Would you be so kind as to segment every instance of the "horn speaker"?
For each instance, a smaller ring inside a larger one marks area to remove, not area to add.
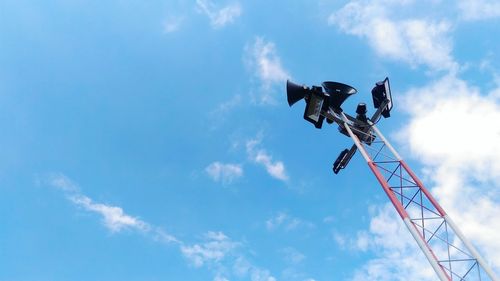
[[[341,83],[329,81],[326,81],[322,83],[322,85],[325,90],[330,96],[330,100],[329,105],[335,109],[340,109],[340,107],[345,100],[350,96],[357,93],[357,91],[354,87]]]
[[[298,101],[304,98],[310,91],[311,90],[307,87],[302,85],[299,85],[287,80],[287,97],[289,106],[291,106],[294,104]]]

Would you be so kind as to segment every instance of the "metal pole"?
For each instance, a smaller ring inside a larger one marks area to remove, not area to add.
[[[493,281],[499,281],[498,277],[495,274],[489,266],[482,257],[477,251],[474,247],[466,238],[457,226],[451,219],[448,215],[445,215],[444,218],[445,220],[454,231],[457,236],[459,237],[471,254],[477,261],[479,264],[490,278]]]
[[[439,265],[438,260],[431,250],[429,246],[425,241],[422,236],[417,230],[414,224],[410,220],[406,211],[399,203],[390,189],[386,180],[375,167],[372,160],[369,156],[364,147],[349,126],[347,117],[342,111],[340,114],[344,122],[343,124],[348,133],[367,162],[370,168],[374,174],[392,203],[400,215],[406,226],[413,237],[424,254],[441,281],[450,281],[451,279],[446,273],[441,265]],[[388,145],[391,152],[396,152],[394,155],[400,159],[399,156],[392,146]],[[382,135],[381,139],[385,142],[385,140]]]
[[[395,156],[397,160],[402,160],[401,156],[398,153],[393,147],[387,140],[374,124],[372,122],[371,127],[384,143],[394,155]]]
[[[454,222],[445,212],[439,204],[416,176],[407,165],[392,146],[374,124],[372,124],[372,128],[384,143],[400,162],[405,169],[414,180],[437,210],[438,210],[446,222],[453,230],[456,235],[463,243],[472,256],[476,259],[478,263],[486,273],[492,281],[500,281],[493,271],[483,258],[475,248],[468,240]]]

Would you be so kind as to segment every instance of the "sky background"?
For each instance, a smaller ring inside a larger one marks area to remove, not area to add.
[[[300,84],[317,85],[329,80],[350,84],[360,91],[344,103],[344,111],[353,113],[358,102],[366,101],[372,114],[370,90],[376,82],[390,76],[394,105],[392,117],[379,123],[382,130],[496,272],[500,274],[500,35],[500,2],[489,0],[442,1],[438,0],[268,1],[50,1],[4,0],[0,2],[0,246],[0,281],[52,280],[240,280],[263,281],[288,280],[435,280],[434,274],[359,154],[336,176],[330,168],[338,153],[352,143],[326,122],[320,131],[302,119],[304,102],[287,107],[285,84],[286,78]]]

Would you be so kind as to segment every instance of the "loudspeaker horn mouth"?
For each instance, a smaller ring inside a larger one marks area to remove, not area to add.
[[[322,83],[322,86],[326,92],[330,95],[330,106],[334,108],[335,109],[340,109],[342,104],[348,97],[357,93],[357,90],[353,87],[342,83],[330,81],[326,81]]]
[[[290,107],[297,102],[305,97],[309,90],[308,88],[302,85],[299,85],[287,80],[287,100]]]

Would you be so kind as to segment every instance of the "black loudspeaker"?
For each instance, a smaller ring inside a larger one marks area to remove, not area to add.
[[[298,101],[304,98],[310,91],[308,87],[301,85],[296,84],[287,80],[287,97],[289,106],[291,106]]]
[[[330,95],[329,104],[333,109],[340,109],[341,106],[344,101],[350,96],[357,93],[357,91],[354,87],[341,83],[329,81],[324,81],[322,85],[326,92]]]

